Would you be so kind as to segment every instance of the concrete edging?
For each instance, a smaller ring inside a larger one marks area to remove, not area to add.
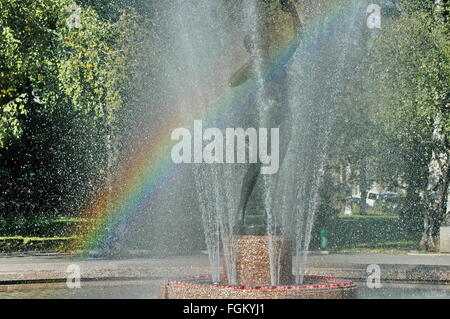
[[[450,267],[444,266],[425,265],[383,264],[379,264],[381,272],[381,280],[388,281],[405,281],[428,282],[441,282],[450,283]],[[355,280],[366,280],[368,276],[367,268],[368,264],[353,264],[349,265],[337,264],[335,265],[309,265],[309,266],[306,272],[309,275],[326,276],[336,278],[343,278]]]

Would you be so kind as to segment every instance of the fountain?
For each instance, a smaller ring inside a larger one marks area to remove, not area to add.
[[[418,231],[404,217],[418,218],[422,208],[418,193],[426,176],[427,152],[442,144],[433,142],[437,128],[430,120],[445,104],[421,108],[429,100],[435,100],[443,85],[434,78],[445,71],[432,63],[429,70],[420,62],[443,60],[440,38],[443,18],[440,3],[436,0],[436,13],[405,1],[377,0],[213,0],[123,1],[125,14],[118,20],[116,4],[105,8],[93,1],[83,1],[83,8],[71,5],[68,20],[80,20],[76,27],[63,16],[65,1],[49,0],[38,5],[42,12],[16,10],[22,1],[18,0],[6,5],[9,40],[0,44],[19,49],[7,54],[6,75],[14,78],[15,62],[32,62],[23,51],[44,31],[59,53],[48,77],[27,80],[22,74],[0,99],[23,126],[23,137],[5,140],[2,150],[6,191],[0,226],[4,250],[31,248],[39,253],[6,254],[0,266],[0,298],[184,298],[291,299],[314,298],[412,298],[449,297],[449,257],[410,253]],[[398,203],[380,199],[375,208],[365,211],[366,191],[371,181],[407,189],[407,196]],[[106,86],[114,88],[130,77],[117,76],[125,71],[134,77],[127,86],[113,91],[91,86],[106,75]],[[450,252],[450,219],[441,228],[441,252]],[[337,209],[346,199],[345,215],[357,202],[360,216],[344,218]],[[14,23],[15,12],[39,24],[29,27]],[[196,302],[189,302],[182,313],[206,314]],[[97,29],[102,32],[88,40],[94,50],[85,51],[81,40]],[[56,244],[68,250],[67,255],[40,250]],[[66,89],[60,100],[53,89],[59,80]],[[410,83],[428,84],[417,96]],[[23,102],[30,111],[19,115],[15,104]],[[65,72],[61,78],[52,77],[60,65]],[[39,64],[21,63],[29,69],[39,71]],[[329,256],[321,256],[324,249],[340,249]],[[65,103],[61,109],[52,107],[55,98]],[[71,90],[86,83],[86,94]],[[420,66],[417,77],[403,76]],[[321,250],[319,256],[308,256],[315,247]],[[429,211],[441,211],[436,200]],[[43,61],[53,58],[41,50]],[[15,220],[14,211],[27,217]],[[437,172],[433,160],[427,169]],[[426,117],[415,116],[416,107]],[[219,307],[213,306],[210,313],[214,316]],[[12,191],[23,186],[17,197]],[[354,283],[344,277],[358,281],[358,292]],[[53,146],[66,139],[61,148]],[[113,66],[104,74],[102,67]],[[73,61],[71,53],[80,53]],[[178,306],[170,310],[181,313]]]
[[[356,19],[362,7],[357,1],[336,1],[326,4],[320,1],[315,4],[287,0],[271,1],[254,0],[249,1],[231,1],[236,9],[220,17],[219,10],[229,10],[230,3],[220,1],[195,3],[189,1],[176,4],[176,30],[170,30],[184,40],[178,48],[183,53],[184,69],[190,75],[189,98],[200,105],[200,111],[186,102],[180,104],[180,112],[201,120],[216,128],[238,127],[249,128],[280,128],[279,152],[280,168],[276,174],[263,174],[261,169],[264,159],[259,157],[257,161],[232,165],[217,163],[193,163],[194,184],[198,194],[211,270],[211,276],[167,281],[162,287],[163,298],[352,298],[356,287],[352,282],[304,275],[318,193],[334,110],[342,90],[340,74],[347,65],[348,53],[359,40],[356,30]],[[211,56],[217,55],[229,59],[223,62],[222,69],[232,71],[212,74],[207,72],[208,68],[215,69],[210,60],[201,58],[207,48]],[[241,50],[220,53],[211,44],[218,38],[229,42],[242,43]],[[224,101],[211,101],[211,96],[204,91],[213,92],[218,88],[204,89],[211,82],[230,94]],[[210,112],[211,103],[227,105],[228,110],[219,114]],[[250,136],[246,142],[246,151],[250,159],[251,147]],[[227,30],[226,34],[214,34],[221,29]]]

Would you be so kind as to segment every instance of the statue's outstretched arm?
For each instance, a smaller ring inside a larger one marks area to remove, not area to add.
[[[242,84],[248,80],[251,76],[251,75],[253,71],[252,62],[251,60],[245,64],[238,70],[232,75],[229,81],[229,86],[232,87],[236,87]]]

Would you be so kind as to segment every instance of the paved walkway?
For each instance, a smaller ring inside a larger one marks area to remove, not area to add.
[[[382,265],[386,264],[409,265],[423,265],[450,266],[450,254],[419,254],[411,253],[406,255],[396,254],[377,254],[362,253],[358,254],[340,254],[318,255],[309,256],[310,263],[327,264],[377,264]]]
[[[336,254],[311,256],[308,261],[307,273],[310,274],[338,278],[344,278],[365,281],[369,275],[379,267],[381,280],[385,281],[432,282],[450,283],[450,255],[438,254],[410,254],[406,255],[374,254],[363,253],[359,254]]]
[[[209,273],[209,266],[208,257],[203,254],[192,256],[187,256],[160,258],[141,258],[121,260],[95,259],[82,259],[77,257],[54,254],[18,255],[0,255],[0,284],[28,281],[62,280],[67,278],[67,270],[69,265],[74,264],[79,265],[83,279],[106,279],[115,278],[119,279],[146,278],[168,278],[200,275]],[[379,264],[384,279],[419,281],[439,281],[450,282],[450,255],[397,255],[360,253],[362,254],[334,254],[324,255],[312,254],[308,260],[308,274],[321,275],[340,278],[363,279],[367,277],[367,266],[371,264]]]

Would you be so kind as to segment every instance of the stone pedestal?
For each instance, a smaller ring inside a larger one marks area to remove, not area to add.
[[[236,273],[238,285],[249,286],[258,286],[271,285],[270,263],[269,240],[268,236],[241,235],[234,238],[234,242],[236,257]],[[288,285],[293,283],[292,266],[291,243],[282,236],[272,236],[274,256],[278,256],[280,269],[279,273],[280,279],[280,285]],[[227,277],[223,282],[228,285]]]
[[[440,252],[443,253],[450,253],[450,226],[444,226],[440,227]]]
[[[237,260],[237,285],[229,285],[225,276],[221,284],[213,283],[210,276],[179,280],[170,280],[164,283],[161,290],[161,297],[167,299],[310,299],[347,299],[356,297],[356,286],[350,281],[314,276],[305,276],[303,285],[293,285],[292,270],[292,260],[290,242],[281,236],[273,236],[273,249],[279,253],[280,275],[280,285],[272,286],[270,280],[269,236],[243,235],[232,238]]]

